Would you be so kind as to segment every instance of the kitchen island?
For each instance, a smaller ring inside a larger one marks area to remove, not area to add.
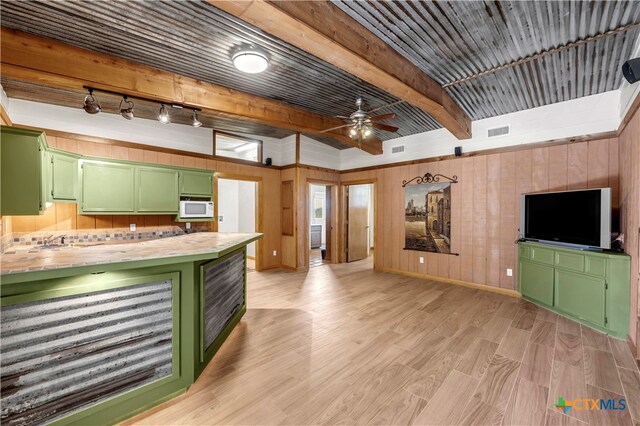
[[[2,369],[1,420],[3,424],[113,424],[183,392],[195,381],[246,311],[246,245],[260,238],[262,234],[219,233],[203,232],[148,241],[80,247],[46,247],[12,248],[3,253],[0,268],[2,309],[0,313]]]

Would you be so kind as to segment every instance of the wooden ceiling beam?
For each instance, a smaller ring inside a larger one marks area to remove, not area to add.
[[[176,103],[202,109],[202,114],[254,122],[274,127],[311,134],[322,134],[358,148],[358,143],[349,137],[346,129],[331,132],[321,133],[322,130],[345,124],[341,120],[315,113],[283,103],[167,72],[108,55],[83,49],[15,30],[2,27],[0,46],[1,71],[3,76],[68,89],[83,91],[83,85],[167,103]],[[372,154],[382,154],[382,141],[370,137],[360,148]]]
[[[419,68],[397,52],[360,24],[329,1],[324,1],[207,0],[216,7],[241,19],[315,56],[332,64],[357,77],[423,110],[432,116],[459,139],[471,138],[471,120],[442,87]]]

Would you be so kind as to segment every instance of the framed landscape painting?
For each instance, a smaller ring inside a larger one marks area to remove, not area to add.
[[[431,183],[425,184],[405,185],[405,249],[450,254],[451,250],[451,183]]]

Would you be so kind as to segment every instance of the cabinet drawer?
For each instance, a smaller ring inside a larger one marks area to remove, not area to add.
[[[519,258],[523,260],[529,260],[530,258],[530,247],[525,245],[521,245],[523,244],[519,245]]]
[[[585,260],[583,255],[571,253],[562,252],[558,251],[555,255],[555,264],[556,266],[580,272],[584,272],[584,266]]]
[[[522,295],[549,306],[553,306],[554,276],[554,270],[552,267],[526,262],[520,262],[519,276],[520,278],[520,290]]]
[[[605,326],[605,280],[580,274],[556,269],[555,274],[555,305],[557,309],[561,311],[600,326]]]
[[[591,257],[586,256],[586,267],[585,272],[603,277],[607,276],[606,275],[607,267],[607,260],[603,258]]]
[[[554,250],[537,247],[530,247],[530,257],[532,261],[545,264],[552,265],[554,264]]]

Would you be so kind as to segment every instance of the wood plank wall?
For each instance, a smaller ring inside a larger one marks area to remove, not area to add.
[[[262,246],[262,267],[266,269],[279,267],[281,263],[280,236],[281,219],[279,214],[272,214],[280,210],[280,170],[221,161],[144,149],[134,148],[67,138],[47,136],[48,144],[52,147],[89,156],[128,160],[205,169],[229,175],[260,178],[262,189],[262,217],[258,219],[265,235],[258,246]],[[78,215],[76,203],[56,203],[41,216],[14,216],[10,218],[12,227],[8,232],[28,232],[48,230],[101,229],[128,228],[130,223],[134,223],[139,227],[153,227],[171,225],[184,227],[184,223],[174,223],[171,215]],[[275,249],[277,256],[272,256]]]
[[[621,192],[620,196],[621,228],[625,235],[625,250],[631,257],[631,315],[630,334],[637,347],[636,358],[640,359],[640,236],[640,109],[638,109],[620,135],[620,182]]]
[[[376,215],[377,243],[374,251],[375,263],[379,269],[446,278],[513,290],[517,287],[517,255],[515,242],[518,237],[519,197],[523,193],[559,190],[604,187],[613,187],[613,205],[616,210],[619,203],[618,161],[618,138],[612,138],[553,146],[518,150],[485,155],[480,154],[463,158],[342,174],[341,182],[377,179]],[[404,250],[404,194],[401,181],[428,173],[450,176],[457,175],[459,182],[452,187],[452,252],[459,252],[457,256]],[[506,268],[513,268],[513,277],[506,276]],[[419,264],[419,256],[425,256],[425,264]]]

